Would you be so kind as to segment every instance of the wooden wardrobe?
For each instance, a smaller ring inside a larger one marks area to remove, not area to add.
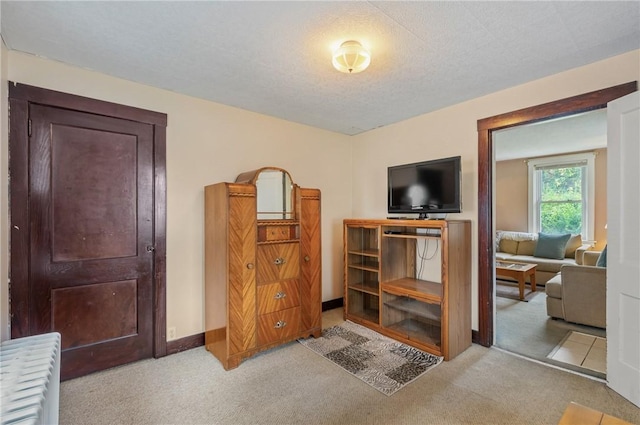
[[[218,358],[226,370],[236,368],[242,360],[256,353],[299,338],[321,335],[321,283],[320,190],[301,188],[293,182],[288,172],[277,167],[265,167],[239,175],[234,183],[218,183],[205,187],[205,347]]]

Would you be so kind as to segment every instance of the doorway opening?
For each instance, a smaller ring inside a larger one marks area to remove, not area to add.
[[[479,188],[478,199],[478,234],[479,254],[478,265],[479,327],[476,342],[488,347],[495,344],[495,319],[496,315],[495,284],[495,248],[494,173],[495,167],[493,133],[499,130],[526,124],[573,115],[589,111],[606,108],[608,102],[633,92],[637,90],[637,82],[631,82],[605,89],[487,118],[478,121],[478,150],[479,154],[478,169]]]
[[[495,345],[500,348],[538,361],[602,379],[606,379],[606,336],[605,325],[606,273],[582,266],[593,265],[606,243],[606,206],[607,120],[605,108],[565,117],[516,126],[494,132],[494,184],[496,243],[496,274],[496,332]],[[571,237],[560,257],[552,259],[534,251],[538,232],[557,235],[570,233]],[[584,291],[568,294],[563,300],[559,278],[546,285],[564,265],[581,266],[570,270],[565,267],[563,283]],[[570,303],[573,307],[589,305],[591,311],[564,318],[563,303]],[[521,296],[517,278],[526,274]],[[584,275],[576,272],[592,271],[587,282],[582,279]],[[588,263],[583,262],[584,250],[589,250]],[[548,293],[554,296],[547,301]]]

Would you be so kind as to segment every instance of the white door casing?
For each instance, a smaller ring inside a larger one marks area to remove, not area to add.
[[[640,94],[635,92],[609,103],[607,113],[608,117],[607,210],[608,223],[607,260],[607,385],[640,408],[640,220],[638,216],[640,209]]]

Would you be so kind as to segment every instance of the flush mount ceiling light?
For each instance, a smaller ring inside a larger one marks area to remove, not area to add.
[[[334,51],[332,62],[334,67],[340,72],[349,73],[357,73],[363,71],[369,66],[371,59],[370,54],[359,42],[350,40],[342,43],[338,49]]]

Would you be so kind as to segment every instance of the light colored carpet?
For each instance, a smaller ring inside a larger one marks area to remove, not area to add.
[[[225,371],[217,360],[202,347],[158,359],[145,360],[62,383],[60,398],[60,424],[67,424],[304,424],[510,424],[557,424],[568,404],[573,401],[634,423],[640,422],[640,411],[602,383],[525,360],[500,351],[474,345],[452,361],[444,362],[394,396],[388,397],[328,362],[295,341],[247,359],[237,369]],[[342,309],[323,313],[323,327],[329,327],[342,322]]]
[[[543,362],[551,364],[581,373],[587,374],[602,379],[606,378],[603,373],[556,361],[546,356],[565,338],[570,331],[576,331],[602,337],[606,337],[606,331],[602,329],[584,326],[550,318],[546,313],[546,295],[543,287],[533,296],[528,303],[496,296],[496,346],[505,350],[512,352]]]
[[[320,338],[310,338],[298,340],[301,344],[375,388],[384,394],[389,396],[394,394],[405,386],[421,376],[443,361],[443,357],[435,356],[394,340],[365,327],[349,321],[340,324],[324,330]]]

